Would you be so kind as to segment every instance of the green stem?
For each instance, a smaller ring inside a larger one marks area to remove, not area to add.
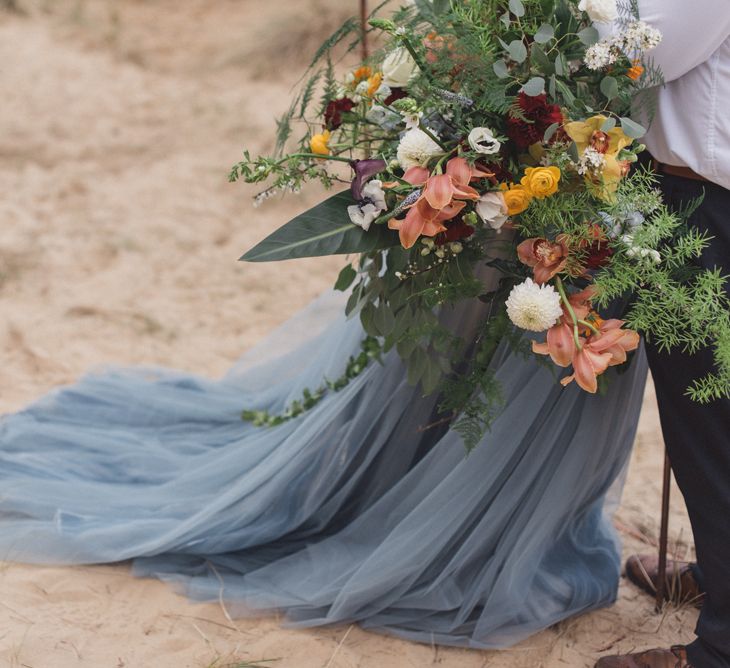
[[[576,347],[579,351],[582,350],[582,346],[579,335],[578,320],[574,310],[568,299],[563,283],[558,275],[556,278],[556,285],[562,301],[566,308],[573,322],[573,334]]]
[[[448,152],[449,150],[445,144],[435,135],[421,122],[419,120],[419,129],[436,143],[443,151]]]
[[[587,321],[583,320],[578,320],[578,324],[582,325],[587,328],[591,330],[594,335],[600,335],[600,331],[593,325]]]
[[[279,161],[277,164],[281,164],[292,158],[312,158],[335,161],[351,163],[353,159],[333,155],[312,153],[296,153],[289,155],[285,158]]]

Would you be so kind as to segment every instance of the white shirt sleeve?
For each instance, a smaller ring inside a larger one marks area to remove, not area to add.
[[[646,54],[661,68],[666,83],[675,80],[709,59],[730,35],[730,0],[639,0],[640,19],[662,32],[661,45]]]

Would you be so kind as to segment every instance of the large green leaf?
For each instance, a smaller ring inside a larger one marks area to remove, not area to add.
[[[348,190],[332,196],[311,209],[299,215],[274,232],[244,254],[239,260],[254,262],[276,261],[297,258],[345,254],[356,254],[389,247],[398,243],[398,237],[384,225],[372,225],[368,232],[350,222],[347,212],[347,207],[355,202]]]

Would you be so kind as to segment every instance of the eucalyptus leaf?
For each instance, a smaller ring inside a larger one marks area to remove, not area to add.
[[[560,123],[553,123],[546,129],[544,135],[543,139],[543,143],[548,143],[552,138],[555,134],[560,126]]]
[[[621,117],[621,125],[622,129],[626,135],[634,139],[638,139],[646,134],[646,130],[643,126],[629,118],[625,117]]]
[[[549,79],[548,91],[552,99],[554,100],[557,98],[556,83],[556,79],[555,75],[551,75]]]
[[[501,79],[505,78],[509,75],[508,68],[505,62],[501,59],[493,62],[493,70],[497,77]]]
[[[429,358],[425,351],[421,348],[417,346],[413,351],[408,360],[408,371],[407,373],[408,383],[415,386],[422,378],[428,364]]]
[[[534,36],[534,41],[540,44],[544,44],[548,42],[555,37],[555,30],[552,25],[545,23],[540,26],[536,32]]]
[[[598,30],[595,27],[591,26],[585,28],[577,33],[578,37],[583,44],[587,46],[591,46],[599,41],[600,37]]]
[[[244,254],[239,260],[253,262],[277,261],[298,258],[345,254],[358,254],[396,245],[397,239],[385,225],[373,225],[367,232],[352,223],[347,215],[347,206],[355,203],[348,189],[331,197],[311,209],[299,215],[278,229]]]
[[[392,332],[395,324],[395,318],[390,308],[387,303],[381,301],[374,313],[374,325],[382,336],[387,336]]]
[[[530,51],[531,61],[538,69],[548,76],[554,73],[554,68],[553,64],[544,51],[539,45],[533,44]]]
[[[376,309],[372,302],[367,302],[360,312],[360,321],[366,333],[372,336],[379,336],[380,333],[375,323]]]
[[[509,45],[503,40],[499,37],[497,39],[504,50],[508,50],[509,49]]]
[[[525,12],[524,6],[521,0],[509,0],[509,9],[515,16],[520,17],[524,16]]]
[[[580,156],[576,142],[572,142],[568,149],[568,154],[572,161],[576,163],[580,162]]]
[[[335,290],[344,291],[348,289],[355,279],[357,275],[357,273],[353,267],[349,263],[341,270],[334,287]]]
[[[421,380],[422,388],[424,395],[430,395],[437,387],[442,375],[441,369],[437,361],[427,356],[427,360]]]
[[[609,132],[616,127],[617,122],[615,118],[609,116],[604,122],[600,128],[602,132]]]
[[[562,54],[558,54],[555,59],[554,65],[556,74],[560,76],[564,76],[566,69],[564,61]]]
[[[523,40],[514,40],[508,45],[507,49],[511,58],[517,63],[521,63],[525,61],[527,57],[527,49],[522,41]]]
[[[501,15],[500,19],[506,28],[509,28],[511,21],[511,19],[509,11],[508,11]]]
[[[541,95],[545,90],[545,79],[541,77],[532,77],[528,82],[524,84],[521,90],[527,95],[533,97]]]
[[[600,91],[608,100],[612,100],[618,96],[619,92],[619,88],[617,80],[611,76],[606,76],[601,80],[600,85]]]

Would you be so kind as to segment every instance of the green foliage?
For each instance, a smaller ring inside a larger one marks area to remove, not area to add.
[[[337,392],[343,389],[355,378],[362,374],[369,365],[372,360],[380,360],[382,346],[376,337],[366,337],[361,344],[361,350],[359,354],[349,358],[345,370],[342,375],[333,381],[325,380],[324,384],[314,390],[304,388],[301,398],[292,402],[281,413],[273,414],[263,410],[244,410],[241,415],[243,420],[250,422],[256,426],[265,426],[272,427],[280,425],[298,417],[321,402],[328,392]]]

